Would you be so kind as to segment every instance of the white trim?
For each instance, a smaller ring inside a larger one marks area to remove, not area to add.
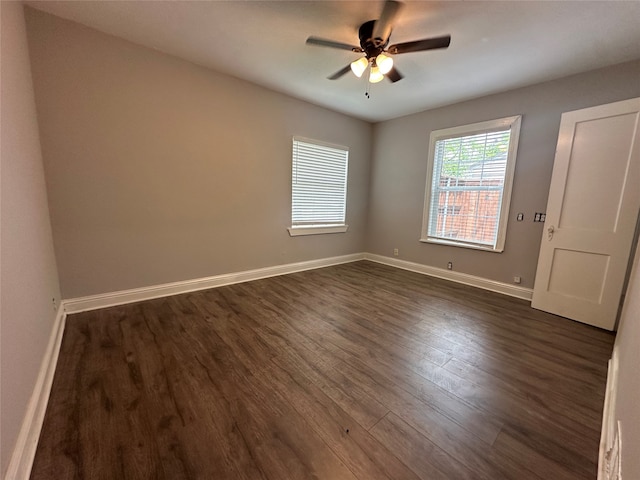
[[[27,409],[5,476],[5,480],[28,480],[30,476],[52,386],[63,335],[66,318],[62,302],[56,315],[47,347]]]
[[[322,234],[345,233],[348,229],[348,225],[342,225],[338,226],[317,226],[297,227],[293,226],[288,228],[287,229],[291,237],[298,236],[313,235]]]
[[[462,241],[455,241],[451,243],[446,239],[429,236],[429,222],[432,211],[431,198],[434,178],[435,146],[437,141],[460,136],[469,136],[481,133],[510,129],[510,137],[505,174],[500,204],[500,215],[498,221],[498,228],[495,245],[480,249],[494,251],[501,254],[504,250],[511,198],[512,188],[514,179],[522,115],[516,115],[509,117],[431,131],[429,145],[423,214],[420,241],[446,244],[457,247],[479,249],[478,244]]]
[[[294,263],[208,277],[133,289],[64,300],[64,305],[66,313],[74,313],[169,296],[265,278],[346,263],[352,262],[364,259],[364,253],[346,255]]]
[[[66,313],[74,313],[158,298],[212,288],[281,275],[357,261],[365,259],[395,267],[420,273],[496,292],[530,301],[532,297],[532,289],[508,284],[484,278],[374,254],[366,253],[353,254],[275,266],[202,278],[94,295],[69,299],[62,301]]]
[[[531,301],[533,290],[528,288],[513,285],[463,273],[448,270],[417,263],[411,262],[374,254],[365,253],[364,258],[371,261],[439,278],[483,289],[526,300]]]
[[[300,142],[309,144],[313,145],[317,145],[325,147],[349,152],[349,147],[344,145],[337,144],[310,138],[294,135],[292,140],[295,142]]]
[[[418,241],[425,243],[431,243],[443,245],[454,246],[485,251],[496,253],[502,253],[505,249],[495,249],[490,245],[485,245],[462,242],[451,240],[447,240],[439,238],[433,237],[421,237]]]
[[[603,414],[599,452],[597,480],[606,480],[609,463],[607,460],[607,453],[612,448],[615,437],[615,430],[616,424],[615,417],[616,399],[618,388],[618,351],[617,346],[614,346],[611,359],[609,360]]]

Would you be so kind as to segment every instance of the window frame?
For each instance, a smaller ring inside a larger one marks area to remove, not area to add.
[[[516,162],[522,114],[508,117],[432,131],[430,135],[423,215],[420,242],[445,245],[481,250],[498,253],[503,252],[505,243]],[[435,161],[435,149],[437,141],[499,131],[510,130],[510,138],[500,205],[496,241],[494,246],[466,241],[450,239],[444,239],[440,237],[429,235],[430,218],[432,213],[431,202]]]
[[[348,224],[346,223],[347,215],[348,172],[349,160],[349,148],[345,146],[330,143],[298,136],[292,137],[291,166],[291,171],[290,184],[291,188],[290,197],[291,205],[290,218],[290,227],[287,228],[290,236],[316,235],[321,234],[344,233],[348,230]],[[294,166],[296,147],[296,142],[344,151],[346,155],[345,161],[344,180],[344,218],[342,223],[338,224],[309,224],[295,225],[293,221],[294,185]]]

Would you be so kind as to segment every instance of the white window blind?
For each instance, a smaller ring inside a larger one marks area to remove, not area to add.
[[[345,225],[348,155],[348,149],[340,147],[293,138],[292,169],[292,227],[316,227],[339,226]]]
[[[435,132],[431,139],[430,164],[428,183],[428,196],[425,207],[426,241],[481,248],[502,251],[515,159],[515,147],[520,117],[505,119]]]

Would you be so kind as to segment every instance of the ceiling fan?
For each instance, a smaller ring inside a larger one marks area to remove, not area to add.
[[[370,66],[369,83],[377,83],[386,76],[392,83],[400,80],[404,77],[393,65],[392,55],[436,49],[447,48],[450,44],[451,39],[450,35],[388,45],[394,21],[403,4],[394,0],[386,0],[379,19],[367,21],[361,25],[358,32],[360,43],[359,47],[339,42],[311,36],[306,40],[306,44],[353,51],[364,55],[327,78],[334,80],[340,78],[351,70],[357,77],[361,77]]]

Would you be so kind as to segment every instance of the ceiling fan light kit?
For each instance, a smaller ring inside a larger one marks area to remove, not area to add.
[[[383,80],[384,76],[378,67],[372,64],[370,72],[369,81],[371,83],[377,83]]]
[[[382,74],[387,74],[393,67],[393,59],[381,52],[374,60],[377,66]]]
[[[357,60],[351,63],[350,66],[353,73],[359,78],[363,75],[364,71],[368,68],[369,62],[367,58],[366,57],[362,57]]]
[[[332,81],[344,76],[350,70],[360,79],[366,70],[370,65],[369,83],[379,83],[385,76],[394,83],[402,79],[403,75],[394,67],[394,61],[391,55],[445,48],[449,46],[451,38],[449,35],[396,44],[388,46],[394,21],[403,4],[395,0],[386,0],[379,19],[367,21],[361,25],[358,32],[360,47],[317,37],[309,37],[306,42],[307,44],[351,51],[365,55],[328,77]]]

